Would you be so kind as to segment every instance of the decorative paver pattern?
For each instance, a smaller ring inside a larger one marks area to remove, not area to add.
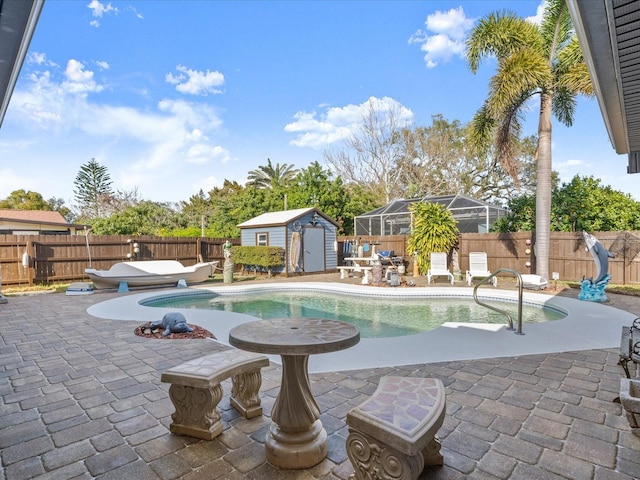
[[[346,480],[353,470],[345,452],[347,412],[367,399],[374,392],[382,376],[439,378],[445,386],[447,406],[445,421],[439,432],[445,466],[426,468],[420,479],[627,479],[640,478],[640,437],[633,435],[620,405],[611,401],[618,396],[623,371],[618,362],[619,348],[505,358],[495,358],[314,374],[310,375],[311,387],[322,412],[321,420],[329,436],[329,454],[319,465],[304,471],[280,471],[268,464],[264,456],[264,439],[270,420],[268,416],[280,386],[281,368],[275,365],[263,369],[262,401],[265,416],[246,420],[223,398],[219,406],[225,430],[212,442],[169,433],[172,408],[167,385],[159,381],[161,373],[177,364],[229,348],[211,340],[150,340],[133,335],[138,322],[99,320],[85,313],[88,306],[120,294],[100,293],[85,296],[44,295],[33,297],[11,297],[0,309],[0,480],[41,479],[151,479]],[[640,299],[608,293],[611,305],[640,315]]]

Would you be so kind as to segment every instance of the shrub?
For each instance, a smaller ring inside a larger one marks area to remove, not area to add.
[[[409,207],[412,214],[412,228],[407,245],[409,253],[418,252],[418,258],[419,274],[426,274],[430,261],[430,252],[444,252],[448,253],[457,242],[459,232],[456,221],[450,211],[445,207],[439,204],[416,202]]]
[[[231,248],[231,257],[234,263],[242,265],[245,269],[249,269],[255,272],[266,270],[271,276],[273,267],[284,267],[284,249],[281,247],[259,246],[235,246]]]

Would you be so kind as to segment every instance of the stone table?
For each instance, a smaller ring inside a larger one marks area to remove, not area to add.
[[[229,334],[229,344],[241,349],[258,353],[281,355],[282,361],[282,377],[281,388],[272,410],[272,422],[265,444],[267,460],[276,467],[287,469],[302,469],[309,468],[321,462],[327,456],[327,434],[319,419],[320,410],[311,392],[308,374],[308,355],[332,352],[348,348],[358,343],[360,339],[358,327],[342,321],[317,318],[286,318],[250,322],[234,327]]]

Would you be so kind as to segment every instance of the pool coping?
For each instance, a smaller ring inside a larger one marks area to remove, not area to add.
[[[506,325],[449,322],[433,330],[402,337],[365,338],[352,348],[338,352],[310,356],[309,371],[313,373],[420,364],[447,361],[516,356],[619,347],[621,326],[629,326],[636,316],[623,310],[597,303],[527,291],[524,294],[524,302],[547,306],[568,312],[564,319],[541,323],[525,324],[523,328],[524,335],[517,335],[506,329]],[[394,288],[355,285],[333,282],[309,282],[304,284],[278,283],[250,285],[203,286],[128,294],[93,305],[86,310],[93,317],[140,322],[157,320],[170,311],[182,311],[189,323],[196,324],[212,332],[220,343],[228,345],[228,331],[235,326],[256,319],[248,315],[224,311],[149,307],[140,305],[140,301],[150,298],[206,291],[224,294],[295,290],[300,291],[328,291],[362,296],[411,297],[439,296],[452,297],[471,297],[473,290],[467,287],[434,287]],[[481,287],[478,291],[479,298],[517,300],[517,291]],[[270,356],[271,361],[280,365],[279,356]]]

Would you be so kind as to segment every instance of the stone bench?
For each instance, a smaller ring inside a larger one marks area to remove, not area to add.
[[[266,356],[235,349],[223,351],[189,361],[169,369],[161,375],[161,382],[170,383],[169,396],[175,408],[170,427],[171,433],[187,435],[208,440],[213,439],[222,432],[223,426],[220,420],[220,414],[216,408],[222,397],[223,392],[220,383],[228,378],[232,378],[230,404],[247,419],[262,415],[262,410],[259,393],[262,380],[260,368],[270,365]]]
[[[340,272],[340,279],[346,279],[350,272],[357,273],[363,273],[363,279],[362,283],[367,285],[370,281],[370,274],[373,267],[367,266],[354,265],[352,266],[338,266],[337,268]]]
[[[630,372],[627,364],[630,360],[636,363],[640,362],[640,338],[634,339],[634,332],[640,332],[640,318],[636,318],[631,327],[623,326],[621,332],[621,338],[619,358],[618,364],[622,366],[625,372],[627,378],[630,378]]]
[[[349,434],[346,444],[347,453],[355,471],[349,478],[361,480],[374,478],[387,479],[417,479],[426,465],[443,465],[443,458],[440,452],[440,443],[436,434],[445,419],[445,391],[441,380],[429,378],[399,377],[386,376],[381,378],[378,387],[372,396],[357,407],[348,412],[346,421],[349,428]]]

